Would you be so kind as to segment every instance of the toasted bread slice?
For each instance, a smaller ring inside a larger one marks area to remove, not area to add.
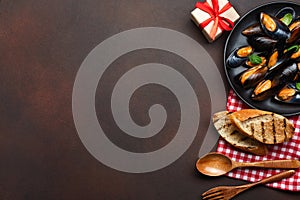
[[[244,135],[239,132],[235,125],[232,124],[230,118],[228,117],[232,114],[226,111],[220,111],[222,112],[215,113],[213,116],[213,122],[215,127],[222,138],[229,143],[235,147],[244,151],[252,153],[258,155],[266,155],[268,152],[266,145],[259,142],[248,137]]]
[[[245,109],[233,113],[229,116],[232,123],[236,126],[241,133],[258,141],[267,144],[276,144],[284,142],[289,140],[293,137],[295,128],[293,124],[286,118],[280,115],[271,112],[253,109]]]

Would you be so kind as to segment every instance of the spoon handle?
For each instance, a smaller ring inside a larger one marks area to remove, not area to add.
[[[296,169],[300,167],[300,161],[296,160],[272,160],[268,161],[252,162],[247,162],[243,163],[239,162],[235,162],[235,167],[255,167],[270,168],[287,169]]]

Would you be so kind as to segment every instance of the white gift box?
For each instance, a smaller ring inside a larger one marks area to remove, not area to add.
[[[205,21],[211,18],[210,14],[198,8],[195,8],[191,13],[191,17],[194,22],[197,26],[199,26]],[[209,42],[212,42],[216,39],[222,34],[223,30],[218,26],[216,33],[213,37],[211,37],[211,33],[215,21],[213,19],[211,22],[204,27],[199,27],[201,28],[204,35]],[[232,6],[229,9],[219,15],[221,17],[227,18],[233,22],[237,21],[240,17],[240,16]],[[219,6],[219,11],[228,3],[230,3],[226,0],[218,0]],[[212,8],[213,8],[213,5],[212,0],[206,0],[207,4]]]

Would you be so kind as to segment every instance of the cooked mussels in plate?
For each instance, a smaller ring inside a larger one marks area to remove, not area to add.
[[[300,16],[298,16],[293,8],[289,7],[286,7],[279,10],[274,16],[264,12],[260,12],[258,19],[255,23],[251,24],[241,31],[242,35],[247,38],[248,44],[239,47],[233,50],[226,59],[226,66],[230,68],[236,68],[240,67],[245,70],[238,74],[236,79],[243,88],[251,91],[251,99],[255,101],[263,101],[269,98],[272,98],[278,102],[287,103],[300,104],[300,20]]]

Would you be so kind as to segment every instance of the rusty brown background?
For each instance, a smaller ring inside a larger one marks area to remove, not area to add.
[[[197,173],[194,166],[202,138],[211,117],[205,114],[210,112],[209,101],[199,101],[202,116],[198,135],[193,144],[184,155],[170,166],[154,172],[143,174],[129,174],[117,171],[105,166],[91,156],[82,144],[77,134],[72,117],[72,89],[76,74],[83,60],[94,47],[107,38],[122,31],[134,28],[150,26],[167,28],[179,31],[191,37],[201,44],[211,55],[223,75],[224,83],[228,87],[223,70],[223,49],[228,32],[212,44],[208,44],[197,27],[190,21],[190,13],[196,1],[184,0],[163,1],[159,0],[50,0],[1,0],[0,5],[0,154],[0,199],[11,200],[85,199],[118,200],[176,200],[180,199],[193,200],[200,199],[200,194],[211,187],[221,184],[240,184],[244,182],[224,177],[208,178]],[[147,123],[145,107],[156,102],[162,103],[168,111],[173,113],[171,120],[174,124],[168,123],[165,128],[165,135],[158,135],[154,141],[145,140],[141,143],[123,136],[115,125],[107,107],[110,103],[107,97],[112,86],[124,70],[134,66],[138,63],[155,62],[165,63],[180,70],[188,76],[191,83],[205,95],[208,91],[201,77],[196,75],[192,66],[173,55],[155,50],[144,50],[130,53],[121,57],[112,64],[112,70],[107,71],[103,83],[97,91],[97,112],[108,112],[107,118],[101,119],[104,128],[110,132],[109,138],[123,148],[138,152],[150,151],[166,144],[174,135],[179,115],[178,103],[172,94],[159,87],[145,87],[138,91],[132,99],[132,107],[134,119],[141,124]],[[243,194],[238,199],[299,199],[299,193],[284,192],[260,186]],[[231,0],[232,4],[241,15],[261,4],[270,2],[266,0]],[[138,101],[141,95],[145,96],[147,101]]]

